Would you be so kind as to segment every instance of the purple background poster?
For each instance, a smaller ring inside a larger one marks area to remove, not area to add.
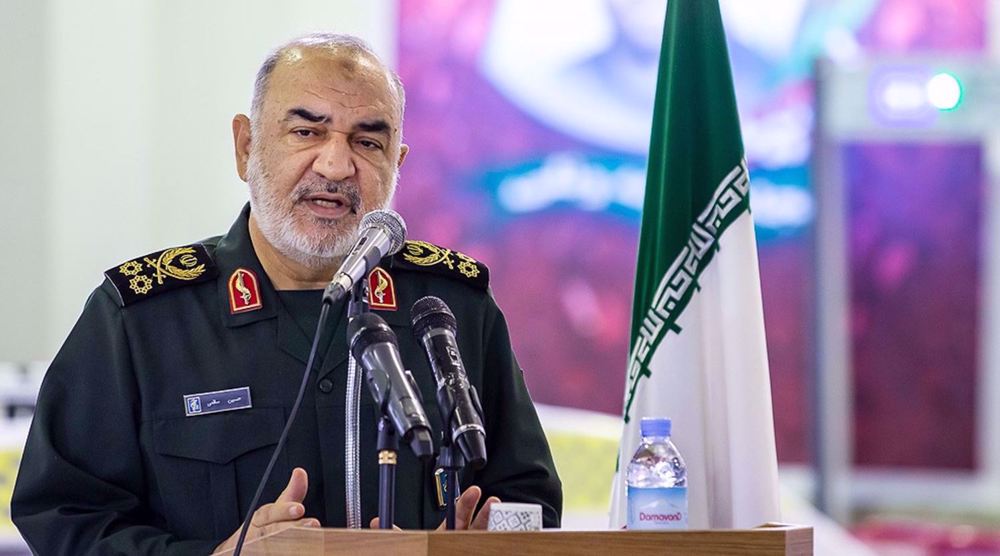
[[[401,0],[399,8],[399,65],[408,99],[404,136],[412,150],[402,171],[397,206],[407,218],[411,236],[462,251],[490,265],[493,290],[510,323],[513,344],[535,401],[618,414],[621,410],[637,238],[644,182],[645,158],[664,6],[663,0],[621,0],[537,3],[524,0]],[[978,144],[928,146],[858,144],[843,149],[849,199],[849,246],[857,460],[858,464],[969,468],[974,466],[976,346],[982,171]],[[809,165],[814,117],[813,62],[818,55],[855,50],[867,55],[914,52],[979,53],[985,46],[985,0],[856,0],[837,3],[789,0],[776,18],[757,18],[750,2],[728,2],[723,5],[752,186],[752,207],[757,228],[779,458],[790,463],[810,460],[808,375],[813,364],[814,254],[810,236],[815,210]],[[897,431],[920,427],[921,433],[899,442]],[[948,446],[944,456],[927,447]]]

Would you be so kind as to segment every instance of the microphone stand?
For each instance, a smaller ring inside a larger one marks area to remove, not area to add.
[[[392,529],[394,522],[395,494],[395,475],[399,445],[399,438],[384,406],[380,411],[382,416],[378,425],[378,434],[377,445],[379,468],[379,520],[381,529]],[[359,280],[354,285],[351,291],[348,306],[348,320],[352,319],[370,311],[367,293],[367,280]]]
[[[348,306],[348,320],[352,319],[370,311],[367,293],[367,280],[359,280],[353,286],[350,294]]]
[[[379,468],[379,523],[380,529],[392,529],[394,522],[395,496],[395,477],[399,444],[399,438],[391,421],[384,410],[378,426],[378,437],[377,444]]]

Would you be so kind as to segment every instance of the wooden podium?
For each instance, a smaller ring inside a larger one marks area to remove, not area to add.
[[[538,532],[507,532],[461,531],[444,532],[291,528],[244,545],[243,555],[252,556],[317,555],[384,556],[470,555],[481,556],[527,556],[593,554],[602,556],[623,555],[683,555],[687,556],[748,554],[758,556],[813,555],[813,532],[811,527],[788,525],[776,525],[747,530],[653,531],[572,531],[550,530]]]

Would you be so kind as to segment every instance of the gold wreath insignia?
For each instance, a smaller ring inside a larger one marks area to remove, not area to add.
[[[119,272],[126,276],[134,276],[140,273],[142,269],[142,264],[136,260],[132,260],[125,263],[119,266]]]
[[[164,276],[187,281],[194,280],[205,272],[205,264],[197,264],[197,259],[194,255],[195,251],[192,247],[169,248],[162,252],[156,260],[147,257],[143,258],[149,267],[155,269],[155,277],[159,285],[163,284]],[[170,264],[180,256],[179,263],[189,268],[182,268]]]
[[[443,263],[450,269],[454,270],[454,263],[451,257],[452,251],[423,241],[406,241],[406,253],[403,254],[404,260],[420,266],[430,266]]]
[[[136,275],[131,278],[129,282],[130,288],[137,294],[142,295],[148,293],[152,288],[152,280],[148,277],[144,275]]]

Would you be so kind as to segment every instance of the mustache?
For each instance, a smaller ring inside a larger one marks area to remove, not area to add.
[[[362,201],[359,189],[357,185],[349,182],[326,181],[324,180],[316,182],[304,182],[297,184],[292,193],[293,200],[296,202],[300,201],[307,196],[318,193],[339,194],[345,196],[348,200],[353,212],[357,213],[362,209],[361,205]]]

